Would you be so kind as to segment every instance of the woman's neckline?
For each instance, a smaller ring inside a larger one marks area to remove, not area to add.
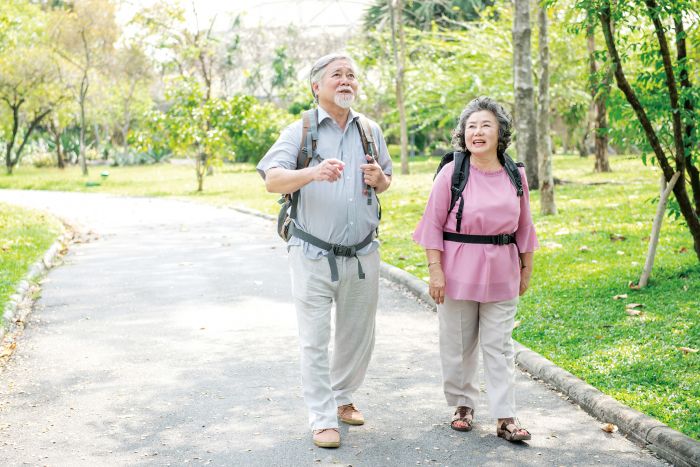
[[[495,170],[486,170],[478,168],[475,164],[470,164],[470,169],[472,169],[482,174],[487,175],[497,175],[504,171],[504,167],[502,166]]]

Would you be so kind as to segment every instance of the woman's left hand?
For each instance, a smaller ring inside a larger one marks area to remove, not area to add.
[[[531,274],[531,269],[527,267],[521,269],[520,277],[519,294],[521,296],[526,292],[529,287],[529,285]]]

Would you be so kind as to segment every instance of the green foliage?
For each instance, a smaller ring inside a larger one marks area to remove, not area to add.
[[[270,103],[261,103],[251,96],[234,96],[227,101],[227,113],[226,118],[219,119],[228,136],[235,151],[235,160],[239,162],[258,162],[279,136],[281,126],[290,122],[290,116]]]
[[[5,204],[0,202],[0,314],[4,308],[9,296],[13,294],[20,280],[27,274],[29,267],[43,255],[62,230],[62,226],[58,220],[47,215]]]
[[[499,0],[491,7],[480,8],[479,15],[456,28],[434,24],[428,29],[405,27],[407,53],[404,97],[410,134],[414,135],[418,147],[432,149],[449,147],[450,134],[464,106],[472,99],[480,95],[488,95],[500,101],[516,115],[518,110],[513,108],[512,55],[512,3]],[[584,38],[572,35],[568,28],[571,18],[563,13],[552,17],[549,30],[550,64],[550,97],[554,121],[559,115],[572,133],[579,126],[585,130],[590,96],[587,89],[586,49]],[[382,123],[387,139],[396,142],[399,132],[399,119],[394,94],[393,59],[386,45],[390,42],[390,30],[378,28],[368,32],[363,38],[355,38],[350,41],[350,51],[358,60],[364,73],[361,79],[363,90],[368,98],[363,110]]]
[[[463,26],[462,22],[472,21],[478,18],[481,11],[486,7],[494,4],[495,0],[406,0],[403,6],[403,15],[401,19],[406,26],[418,29],[427,30],[435,26],[458,29]],[[377,0],[366,11],[364,19],[365,27],[370,28],[380,28],[390,21],[390,13],[387,1],[383,0]]]
[[[234,96],[228,99],[220,98],[204,99],[203,89],[195,80],[179,78],[169,86],[165,96],[169,106],[165,112],[155,109],[150,112],[134,138],[134,142],[142,152],[149,152],[154,155],[172,153],[178,156],[206,155],[208,164],[219,165],[224,160],[236,160],[242,162],[257,162],[278,137],[281,126],[289,122],[289,115],[271,104],[261,103],[252,96]]]

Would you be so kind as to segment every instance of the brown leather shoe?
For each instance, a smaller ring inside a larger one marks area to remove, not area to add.
[[[351,403],[344,405],[338,407],[338,416],[342,422],[351,425],[364,425],[364,418],[362,413]]]
[[[326,428],[326,429],[313,430],[313,442],[316,446],[324,448],[338,448],[340,445],[340,436],[338,428]]]

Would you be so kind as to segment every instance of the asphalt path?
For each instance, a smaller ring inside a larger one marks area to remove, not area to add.
[[[465,434],[449,428],[450,411],[441,392],[436,315],[393,283],[382,280],[377,321],[377,342],[368,375],[355,400],[368,421],[363,427],[341,427],[342,446],[334,451],[313,447],[300,387],[295,313],[291,301],[286,251],[269,221],[230,210],[182,201],[71,193],[0,190],[0,201],[46,210],[76,225],[90,241],[73,244],[61,265],[50,271],[15,352],[0,374],[0,465],[102,466],[124,465],[312,466],[317,465],[391,466],[425,465],[460,466],[482,465],[555,466],[593,465],[644,466],[667,465],[618,434],[601,431],[601,423],[551,389],[519,372],[516,379],[520,421],[534,434],[530,442],[513,445],[495,436],[495,420],[488,417],[485,395],[476,409],[475,430]]]

